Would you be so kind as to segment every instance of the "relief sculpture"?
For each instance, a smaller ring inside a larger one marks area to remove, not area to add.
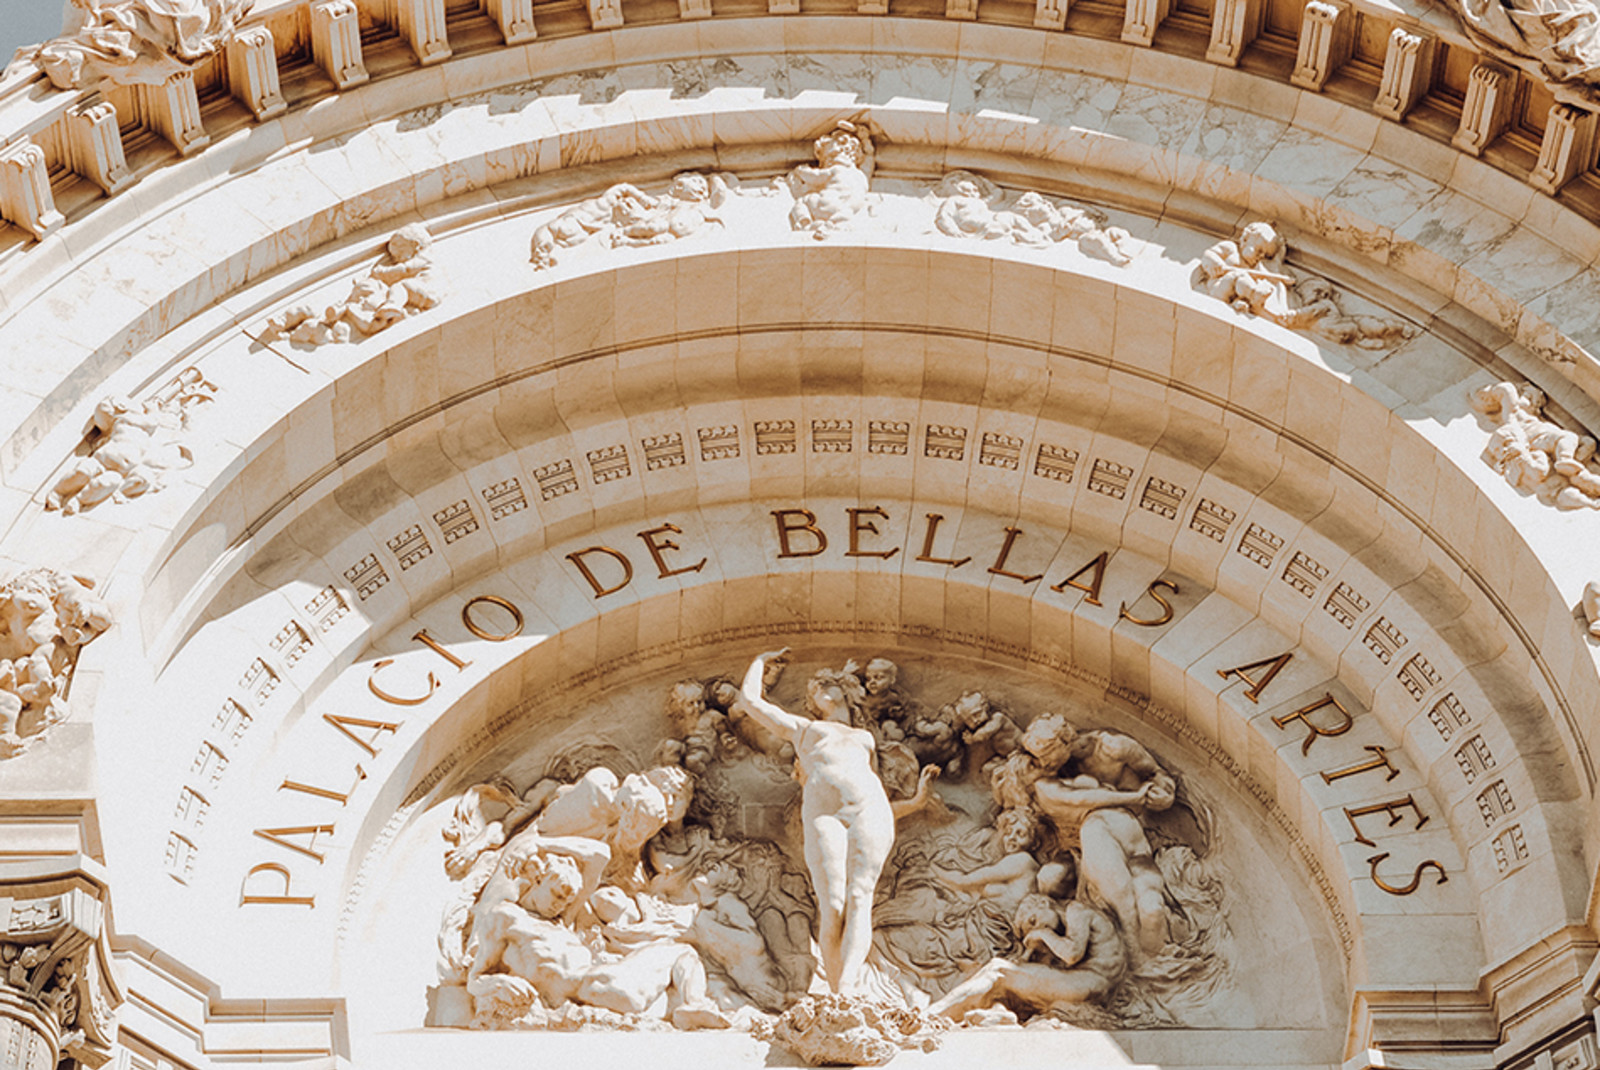
[[[1457,0],[1448,5],[1474,38],[1522,66],[1533,67],[1552,85],[1570,87],[1592,102],[1600,98],[1600,8],[1591,0]]]
[[[14,757],[66,716],[65,693],[81,648],[111,626],[110,609],[93,593],[93,582],[41,567],[21,572],[0,587],[0,758]]]
[[[1110,225],[1106,215],[1095,210],[1052,201],[1037,192],[1009,193],[987,179],[967,171],[956,171],[945,176],[932,192],[938,203],[934,223],[940,232],[953,237],[1009,241],[1023,246],[1042,247],[1061,242],[1073,242],[1084,255],[1124,267],[1133,261],[1134,249],[1132,237],[1125,229]]]
[[[679,682],[668,689],[652,766],[639,770],[615,748],[587,746],[552,759],[548,774],[523,791],[501,778],[465,791],[445,829],[447,870],[456,884],[440,930],[439,984],[429,992],[429,1025],[493,1029],[739,1029],[786,1047],[811,1064],[881,1065],[903,1049],[932,1049],[949,1029],[1041,1019],[1102,1029],[1180,1024],[1230,984],[1222,883],[1206,860],[1214,837],[1208,812],[1146,746],[1126,734],[1077,726],[1057,712],[1013,710],[975,687],[923,701],[888,658],[864,658],[812,672],[791,707],[777,701],[789,653],[761,654],[741,675]]]
[[[68,0],[69,23],[62,35],[45,43],[20,49],[11,67],[34,66],[43,71],[58,89],[75,89],[105,79],[119,85],[159,85],[225,46],[255,0]]]
[[[1531,493],[1540,501],[1561,509],[1600,508],[1600,475],[1588,465],[1597,450],[1594,438],[1561,427],[1544,416],[1545,395],[1534,385],[1500,382],[1475,389],[1471,396],[1472,407],[1495,424],[1484,452],[1485,459],[1512,487]]]
[[[1303,330],[1335,343],[1371,350],[1392,349],[1420,333],[1413,325],[1387,317],[1346,313],[1336,290],[1324,280],[1313,277],[1297,277],[1284,263],[1288,245],[1271,225],[1260,221],[1247,224],[1236,238],[1215,243],[1202,254],[1197,272],[1198,288],[1230,305],[1236,311],[1262,317],[1289,329]]]
[[[105,501],[120,502],[162,489],[164,473],[192,465],[194,455],[182,439],[189,428],[192,409],[215,398],[215,388],[194,368],[190,368],[140,405],[120,395],[107,397],[98,403],[86,433],[84,446],[46,496],[45,509],[71,515]]]
[[[732,175],[683,172],[674,177],[667,191],[658,196],[649,195],[630,183],[615,184],[597,196],[584,201],[536,229],[532,243],[531,261],[537,270],[557,264],[556,252],[597,240],[615,247],[665,244],[724,224],[717,213],[738,183]]]
[[[425,226],[415,222],[399,229],[385,243],[383,256],[368,272],[352,281],[349,295],[339,303],[327,306],[319,313],[311,304],[296,304],[268,319],[258,341],[268,344],[283,337],[306,347],[352,340],[352,328],[364,335],[373,335],[408,317],[436,307],[443,299],[446,287],[442,272],[435,266],[430,252],[433,242]]]

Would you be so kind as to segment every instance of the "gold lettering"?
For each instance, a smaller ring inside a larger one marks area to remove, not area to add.
[[[361,718],[348,717],[336,714],[323,714],[324,720],[374,757],[378,755],[377,738],[383,732],[395,732],[401,725],[394,723]],[[349,726],[373,730],[369,737],[364,738],[351,731]]]
[[[241,905],[254,904],[275,904],[298,905],[314,908],[314,896],[291,896],[291,875],[287,867],[281,864],[268,862],[256,865],[247,872],[241,884]],[[246,889],[252,877],[257,873],[278,873],[283,879],[283,895],[260,895],[250,894]]]
[[[425,628],[412,636],[413,641],[420,641],[443,657],[460,671],[469,666],[472,662],[462,660],[439,643]]]
[[[816,556],[827,548],[827,538],[821,529],[816,526],[816,516],[810,510],[801,508],[771,510],[771,515],[775,518],[780,546],[779,558],[804,557]],[[808,532],[815,538],[817,545],[811,550],[796,550],[791,547],[790,536],[792,532]],[[797,525],[790,523],[794,518],[802,518],[803,522]]]
[[[1129,613],[1129,604],[1123,601],[1119,609],[1119,618],[1127,620],[1138,626],[1147,627],[1158,627],[1170,622],[1174,616],[1173,606],[1160,595],[1160,588],[1169,589],[1173,595],[1180,593],[1179,585],[1175,582],[1164,579],[1156,579],[1148,587],[1146,593],[1163,608],[1161,615],[1155,618],[1141,619]]]
[[[1385,781],[1391,781],[1401,772],[1391,762],[1384,747],[1376,745],[1368,745],[1364,749],[1374,754],[1373,758],[1333,772],[1321,772],[1320,775],[1326,784],[1331,784],[1336,780],[1366,771],[1382,768],[1389,770]]]
[[[1385,813],[1389,816],[1388,827],[1392,827],[1402,820],[1401,811],[1409,807],[1415,814],[1417,819],[1415,829],[1420,829],[1429,821],[1429,817],[1423,814],[1410,793],[1404,797],[1386,802],[1355,808],[1344,808],[1344,812],[1355,834],[1357,842],[1367,846],[1376,846],[1376,842],[1366,837],[1357,823],[1357,818],[1379,813]]]
[[[1050,589],[1062,593],[1069,587],[1086,592],[1085,604],[1099,606],[1103,605],[1099,598],[1101,587],[1109,558],[1109,551],[1102,551],[1098,556],[1060,583]],[[1092,568],[1093,576],[1088,586],[1076,581]]]
[[[1030,584],[1044,578],[1044,574],[1029,576],[1006,570],[1004,567],[1015,542],[1022,534],[1022,529],[1008,526],[1004,529],[1006,533],[1006,538],[994,564],[987,569],[989,573],[1016,579],[1025,584]]]
[[[893,558],[899,551],[899,547],[878,551],[862,550],[859,545],[860,534],[864,532],[875,535],[879,533],[879,528],[871,521],[861,521],[861,516],[876,516],[888,520],[888,513],[878,506],[870,508],[847,508],[849,519],[849,548],[845,556],[872,557],[886,559]]]
[[[1437,871],[1438,877],[1437,886],[1447,882],[1448,877],[1442,864],[1434,859],[1426,860],[1416,866],[1411,881],[1403,886],[1393,886],[1384,881],[1378,874],[1378,866],[1391,856],[1388,851],[1368,858],[1371,871],[1371,878],[1376,886],[1386,893],[1397,896],[1407,896],[1412,894],[1418,889],[1423,873],[1430,867]]]
[[[462,609],[462,622],[472,635],[487,641],[496,642],[508,641],[521,633],[525,623],[524,617],[519,607],[508,600],[497,596],[487,595],[479,595],[470,600]],[[485,603],[505,609],[512,615],[514,627],[509,631],[498,633],[491,632],[477,624],[472,615],[473,607],[480,603]]]
[[[656,536],[668,533],[677,534],[684,533],[681,528],[669,522],[636,534],[643,541],[659,571],[659,578],[666,578],[677,575],[702,571],[709,558],[704,557],[694,565],[670,569],[663,557],[663,551],[681,549],[678,543],[669,538],[656,542]]]
[[[633,577],[631,561],[621,552],[606,546],[597,545],[565,555],[578,569],[594,590],[594,595],[597,599],[621,590],[628,585]],[[621,581],[610,587],[605,586],[594,574],[584,560],[585,556],[594,553],[602,553],[610,556],[622,565],[624,572]]]
[[[383,658],[374,663],[370,672],[368,682],[369,690],[378,698],[391,704],[402,706],[415,706],[427,701],[441,683],[432,671],[427,672],[428,692],[418,697],[406,697],[394,695],[379,686],[376,680],[378,672],[395,662],[393,658]]]
[[[320,863],[324,862],[324,856],[316,850],[318,834],[332,835],[335,829],[333,825],[310,825],[253,830],[255,835],[288,849],[310,857]],[[286,836],[309,836],[309,843],[303,844],[284,838]]]
[[[1307,754],[1316,738],[1339,736],[1350,730],[1354,722],[1353,717],[1331,693],[1325,693],[1323,698],[1294,712],[1273,717],[1273,723],[1282,730],[1292,721],[1299,720],[1307,727],[1308,733],[1302,744],[1302,755]],[[1336,727],[1328,728],[1317,725],[1310,719],[1310,715],[1331,705],[1337,709],[1343,720]]]
[[[356,777],[350,788],[344,794],[335,790],[302,783],[286,778],[278,790],[294,790],[315,796],[332,800],[338,802],[341,806],[345,805],[350,795],[361,782],[366,779],[367,773],[361,765],[355,765]]]
[[[1218,675],[1224,679],[1232,675],[1236,675],[1251,685],[1243,694],[1253,703],[1258,703],[1263,690],[1291,659],[1293,655],[1292,651],[1277,656],[1224,670],[1218,670]],[[1251,677],[1248,673],[1265,666],[1271,666],[1259,679]]]
[[[944,518],[941,514],[929,513],[925,515],[928,522],[921,552],[915,560],[921,562],[941,564],[954,568],[959,567],[972,560],[970,556],[957,559],[940,558],[932,556],[934,542],[938,527]]]

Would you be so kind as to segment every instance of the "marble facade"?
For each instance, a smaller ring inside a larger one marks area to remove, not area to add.
[[[1598,1068],[1600,575],[1593,550],[1600,498],[1600,198],[1588,5],[1489,16],[1421,3],[798,3],[113,0],[0,76],[0,1052],[12,1065],[202,1070],[223,1065],[425,1068],[460,1060],[739,1065],[799,1059],[938,1066]],[[788,668],[745,675],[755,655],[784,647]]]

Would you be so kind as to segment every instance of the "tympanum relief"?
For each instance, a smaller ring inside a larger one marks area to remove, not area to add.
[[[0,759],[15,756],[66,716],[65,693],[82,647],[107,629],[112,624],[109,609],[93,591],[93,582],[47,568],[34,568],[17,574],[0,587]]]
[[[1221,911],[1227,894],[1210,858],[1214,837],[1209,811],[1145,745],[1128,735],[1076,724],[1058,711],[1008,709],[974,686],[950,695],[915,693],[888,659],[863,657],[810,674],[796,709],[768,698],[786,670],[788,651],[776,651],[727,676],[680,681],[664,695],[671,734],[656,746],[651,767],[632,770],[617,749],[594,743],[567,749],[530,785],[494,779],[466,790],[445,830],[447,871],[456,884],[440,932],[439,984],[430,994],[430,1024],[491,1028],[743,1029],[785,1044],[810,1061],[881,1063],[903,1048],[935,1046],[943,1029],[1035,1018],[1103,1028],[1182,1024],[1230,985],[1229,930]]]
[[[1512,486],[1560,509],[1600,508],[1600,474],[1589,465],[1597,449],[1593,437],[1560,427],[1544,415],[1545,396],[1535,385],[1500,382],[1478,388],[1471,394],[1471,406],[1494,425],[1482,456]]]
[[[266,345],[281,339],[309,347],[352,340],[352,329],[364,336],[376,334],[404,319],[436,307],[445,295],[446,283],[430,252],[434,241],[424,225],[415,222],[399,229],[386,241],[381,259],[366,272],[351,281],[349,294],[339,302],[324,307],[320,312],[310,303],[295,304],[269,318],[257,339]]]

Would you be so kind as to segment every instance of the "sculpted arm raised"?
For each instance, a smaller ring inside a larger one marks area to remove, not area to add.
[[[780,666],[785,662],[788,652],[786,648],[779,651],[760,654],[751,664],[745,676],[741,690],[747,714],[783,740],[792,744],[806,723],[804,719],[789,713],[766,699],[763,694],[769,667]]]

